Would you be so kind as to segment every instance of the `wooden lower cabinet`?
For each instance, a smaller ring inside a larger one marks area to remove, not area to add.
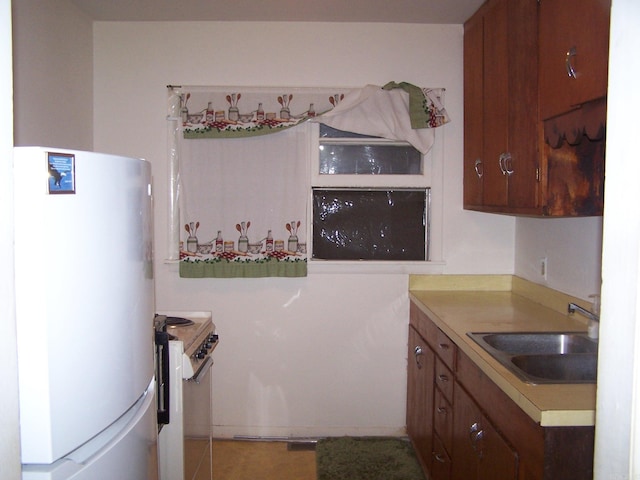
[[[454,401],[455,409],[454,413],[452,463],[452,480],[518,480],[518,455],[502,436],[498,432],[463,388],[457,382],[455,386]]]
[[[543,427],[534,421],[521,409],[411,301],[408,352],[407,416],[407,431],[423,468],[429,480],[591,480],[593,476],[594,427]]]

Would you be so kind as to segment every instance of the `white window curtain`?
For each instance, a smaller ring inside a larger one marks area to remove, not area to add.
[[[193,255],[195,261],[211,246],[215,251],[215,243],[219,230],[227,248],[227,260],[234,260],[238,263],[263,260],[267,247],[266,239],[270,230],[275,245],[283,245],[286,253],[295,260],[306,259],[305,245],[307,238],[306,225],[309,167],[309,128],[303,127],[285,130],[271,135],[234,139],[203,139],[196,141],[183,140],[181,147],[180,175],[181,185],[180,211],[186,225],[181,237],[187,239],[191,226],[199,225],[196,234],[201,249]],[[259,249],[259,253],[244,252],[238,243],[244,229],[249,243]],[[298,245],[295,252],[290,251],[289,238],[295,229]]]

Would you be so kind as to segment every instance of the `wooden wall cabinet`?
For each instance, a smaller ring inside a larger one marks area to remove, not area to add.
[[[423,468],[431,480],[585,480],[593,478],[594,427],[541,427],[524,412],[415,305],[411,301],[410,312],[407,417],[407,430]],[[419,346],[429,354],[415,355],[415,346]],[[417,374],[417,370],[428,371],[427,375]]]
[[[539,0],[489,0],[465,23],[464,50],[464,209],[487,212],[539,216],[589,216],[602,214],[604,175],[604,127],[607,110],[599,104],[606,92],[610,0]],[[577,75],[571,80],[566,73],[567,59]],[[575,43],[578,54],[566,57]],[[596,101],[589,109],[581,107]]]
[[[540,119],[545,120],[578,108],[586,103],[606,96],[608,76],[609,16],[611,0],[540,0],[539,19]]]
[[[533,210],[538,204],[537,106],[537,8],[534,0],[488,0],[465,25],[464,48],[465,145],[464,162],[464,208],[494,211]]]

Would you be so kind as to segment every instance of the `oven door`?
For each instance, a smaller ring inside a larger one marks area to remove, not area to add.
[[[204,478],[208,479],[212,477],[211,426],[212,421],[211,396],[212,374],[211,367],[213,363],[211,356],[207,356],[193,377],[183,380],[184,428],[184,457],[193,460],[184,464],[185,479]]]

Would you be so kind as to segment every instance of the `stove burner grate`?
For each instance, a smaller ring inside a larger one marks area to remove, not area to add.
[[[165,324],[168,326],[179,327],[189,326],[194,325],[194,321],[185,318],[169,316],[166,320]]]

